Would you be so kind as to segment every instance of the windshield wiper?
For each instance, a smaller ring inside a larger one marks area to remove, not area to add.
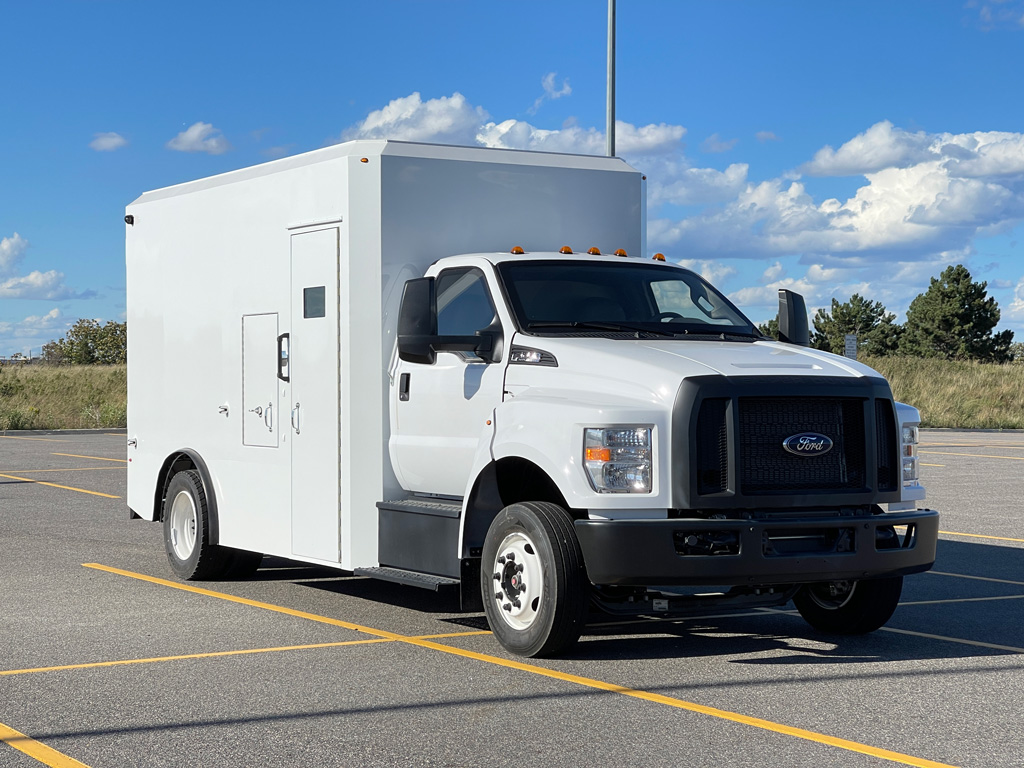
[[[651,334],[666,337],[674,337],[676,332],[660,329],[644,328],[626,324],[601,321],[538,321],[526,324],[526,330],[558,328],[569,328],[579,330],[590,330],[620,332],[631,332],[639,334]]]

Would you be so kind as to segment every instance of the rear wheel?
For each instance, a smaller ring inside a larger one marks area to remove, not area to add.
[[[586,574],[582,552],[574,531],[572,518],[562,507],[546,502],[524,502],[507,506],[490,525],[484,544],[481,569],[481,591],[488,622],[495,636],[508,651],[521,656],[532,657],[553,654],[575,644],[583,630],[588,608],[589,584]]]
[[[837,634],[862,634],[871,632],[883,626],[893,614],[898,604],[902,589],[903,577],[898,576],[864,581],[840,581],[806,585],[794,596],[793,601],[801,615],[812,627],[821,631]]]
[[[210,517],[208,501],[201,477],[195,469],[180,471],[174,475],[168,487],[163,509],[163,528],[166,554],[171,568],[178,577],[187,580],[208,580],[222,578],[239,578],[250,575],[256,570],[262,558],[260,554],[210,544]]]

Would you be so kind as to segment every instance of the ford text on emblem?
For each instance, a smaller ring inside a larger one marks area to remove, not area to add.
[[[827,436],[818,433],[806,432],[788,437],[783,442],[783,449],[792,454],[803,456],[819,456],[831,451],[834,442]]]

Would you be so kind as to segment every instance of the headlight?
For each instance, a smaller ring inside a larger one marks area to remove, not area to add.
[[[652,453],[651,442],[652,426],[632,426],[607,428],[586,428],[584,439],[584,462],[591,484],[596,491],[603,493],[650,493],[652,488]]]
[[[901,448],[902,462],[902,478],[905,485],[915,485],[919,477],[917,446],[918,446],[918,425],[908,426],[904,425],[901,430],[902,444]]]

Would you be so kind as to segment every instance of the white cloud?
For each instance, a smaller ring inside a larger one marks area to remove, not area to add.
[[[703,261],[688,259],[684,259],[677,262],[684,267],[700,274],[704,279],[713,284],[718,284],[730,276],[736,274],[737,270],[732,266],[723,264],[716,261]]]
[[[714,133],[702,142],[701,147],[702,151],[709,153],[719,153],[728,151],[734,148],[738,142],[738,139],[733,139],[725,140],[720,137],[718,133]]]
[[[463,95],[455,91],[451,97],[443,97],[422,101],[420,93],[415,92],[408,96],[395,99],[382,109],[370,112],[365,119],[342,134],[341,140],[362,139],[389,139],[413,141],[429,141],[441,143],[468,145],[478,144],[477,135],[483,122],[488,116],[484,109],[470,105]]]
[[[166,146],[172,150],[186,152],[203,152],[213,155],[220,155],[230,150],[231,146],[220,130],[216,129],[211,124],[199,121],[195,123],[168,142]]]
[[[128,144],[127,139],[115,132],[106,132],[104,133],[95,133],[93,139],[89,144],[90,148],[96,151],[114,151]]]
[[[77,293],[64,283],[64,273],[54,270],[43,272],[36,270],[24,276],[16,276],[0,282],[0,298],[15,299],[64,300],[75,298],[85,298],[95,295],[91,292]]]
[[[0,276],[11,274],[20,262],[30,244],[16,232],[11,236],[0,239]]]
[[[1024,30],[1024,3],[1019,0],[970,0],[967,4],[967,8],[978,8],[978,24],[980,28],[986,31],[999,28],[1004,28]]]
[[[770,131],[760,131],[755,134],[755,138],[760,142],[773,141],[780,141],[781,139],[774,132]]]
[[[1007,311],[1008,315],[1013,319],[1020,322],[1024,322],[1024,277],[1021,277],[1014,290],[1014,298]]]
[[[930,147],[932,140],[924,132],[910,133],[896,128],[887,120],[876,124],[842,145],[837,151],[827,145],[816,153],[813,160],[802,167],[805,173],[815,176],[834,176],[857,175],[892,167],[901,167],[932,158]]]
[[[568,78],[563,79],[561,87],[556,86],[556,72],[551,72],[542,77],[542,86],[544,93],[539,97],[535,101],[531,108],[526,111],[530,114],[535,114],[546,100],[556,100],[564,96],[570,95],[572,91]]]
[[[771,283],[779,280],[785,275],[785,271],[780,262],[776,261],[763,272],[761,279],[762,283]]]

